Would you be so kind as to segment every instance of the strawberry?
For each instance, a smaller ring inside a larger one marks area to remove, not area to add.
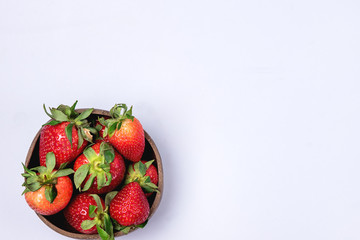
[[[46,215],[52,215],[64,209],[70,200],[73,192],[73,187],[71,179],[67,175],[73,173],[73,169],[63,169],[64,165],[60,166],[59,170],[54,170],[56,161],[54,153],[49,152],[46,157],[46,166],[40,166],[29,169],[23,164],[25,173],[21,175],[25,177],[24,185],[26,188],[23,193],[25,196],[25,200],[32,209],[39,214]]]
[[[145,146],[145,137],[143,128],[139,120],[132,115],[132,106],[129,110],[125,104],[116,104],[110,111],[111,118],[106,120],[102,118],[99,119],[100,123],[106,126],[104,132],[104,136],[109,136],[109,142],[127,159],[133,162],[139,162],[144,152]]]
[[[123,187],[116,195],[112,200],[110,204],[109,212],[111,217],[119,224],[124,227],[135,226],[140,225],[146,223],[149,216],[150,210],[149,204],[147,199],[143,191],[138,182],[131,182]]]
[[[144,190],[145,194],[148,198],[150,196],[152,192],[157,191],[158,187],[157,188],[158,180],[158,175],[156,167],[152,164],[155,160],[147,161],[142,160],[142,161],[135,163],[129,165],[125,178],[124,184],[127,184],[131,182],[137,181]]]
[[[105,197],[105,203],[97,194],[81,193],[75,196],[68,206],[64,209],[63,213],[66,220],[74,229],[82,233],[89,234],[98,233],[102,240],[114,240],[114,229],[113,222],[110,217],[109,213],[109,205],[111,201],[118,192],[114,191],[108,193]]]
[[[86,191],[89,193],[93,193],[102,194],[111,191],[121,183],[124,177],[126,168],[125,163],[122,157],[112,146],[105,142],[99,142],[86,148],[83,153],[74,161],[74,181],[76,188],[82,191]]]
[[[95,127],[98,132],[98,136],[99,135],[98,139],[96,139],[96,142],[100,142],[102,141],[109,142],[109,136],[104,136],[104,131],[106,127],[105,125],[101,124],[99,120],[97,120],[95,124]]]
[[[40,135],[39,153],[40,161],[40,165],[45,165],[46,159],[46,154],[49,152],[53,152],[56,157],[56,169],[63,163],[67,163],[71,162],[81,153],[88,143],[92,141],[92,137],[91,132],[97,131],[91,127],[86,119],[94,109],[89,109],[81,113],[74,112],[77,101],[70,107],[65,105],[61,105],[56,108],[50,108],[51,114],[46,111],[45,104],[44,107],[45,113],[53,120],[43,125]]]
[[[103,211],[105,208],[105,204],[103,200],[99,196],[86,193],[80,193],[75,196],[64,210],[63,212],[66,220],[73,228],[79,232],[87,234],[93,234],[97,232],[96,221],[102,222],[103,215]]]

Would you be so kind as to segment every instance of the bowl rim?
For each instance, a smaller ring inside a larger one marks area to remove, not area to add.
[[[154,193],[156,194],[153,202],[150,208],[150,213],[148,219],[150,219],[154,214],[159,206],[160,202],[162,198],[164,181],[163,178],[163,169],[161,156],[155,143],[148,133],[144,130],[145,139],[150,145],[154,153],[157,166],[158,174],[158,192]],[[63,229],[57,226],[52,223],[44,216],[35,212],[38,217],[49,227],[55,231],[63,235],[71,238],[80,239],[98,239],[100,234],[87,234],[70,232]],[[29,164],[36,145],[39,140],[42,126],[38,131],[30,145],[28,152],[26,156],[25,166],[27,167]],[[98,115],[103,116],[110,117],[110,112],[106,110],[98,109],[93,109],[91,115]],[[120,231],[114,233],[115,237],[119,236],[126,235]],[[81,108],[74,110],[80,113],[90,108]],[[139,228],[132,228],[129,233],[137,229]]]

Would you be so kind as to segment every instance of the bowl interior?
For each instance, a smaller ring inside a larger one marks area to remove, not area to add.
[[[159,192],[153,194],[148,198],[150,206],[150,214],[149,218],[153,215],[160,203],[161,198],[163,189],[163,174],[161,158],[158,150],[154,142],[145,130],[145,149],[141,160],[155,160],[153,164],[158,168],[159,183],[158,181]],[[65,219],[62,210],[58,213],[50,216],[45,216],[37,214],[40,219],[48,226],[55,231],[59,233],[68,237],[79,239],[92,239],[99,238],[99,234],[85,234],[79,233],[75,230],[67,223]],[[25,165],[29,168],[35,167],[39,165],[39,147],[40,129],[36,135],[30,147],[26,158]],[[108,111],[95,109],[89,118],[89,121],[94,121],[100,117],[106,116],[110,116]],[[115,232],[115,236],[120,236],[124,234],[121,232]],[[76,111],[81,112],[86,109],[79,109]],[[77,193],[77,191],[74,186],[74,193],[73,195]],[[131,163],[125,159],[126,165]],[[121,185],[116,189],[114,190],[120,190]],[[67,166],[72,168],[72,163]],[[136,230],[135,228],[130,231]]]

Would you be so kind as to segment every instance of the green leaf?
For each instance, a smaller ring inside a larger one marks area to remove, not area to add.
[[[144,164],[140,161],[138,162],[134,165],[135,170],[138,170],[142,177],[143,176],[147,173],[146,172],[147,168],[146,168],[145,164]]]
[[[65,129],[65,131],[67,138],[69,141],[71,145],[71,149],[72,147],[72,129],[74,125],[74,123],[71,123],[67,125]]]
[[[43,126],[49,125],[54,126],[62,122],[54,120],[51,120],[51,121],[42,125]]]
[[[46,163],[47,173],[51,173],[54,169],[56,164],[55,154],[52,152],[48,152],[46,155]]]
[[[52,118],[55,120],[62,122],[69,121],[69,120],[68,116],[61,111],[57,109],[53,108],[50,109],[50,110],[52,114]]]
[[[113,151],[109,150],[105,150],[104,153],[104,155],[106,163],[110,164],[111,163],[112,163],[115,157],[115,155]]]
[[[125,234],[128,234],[131,229],[131,227],[129,226],[124,227],[126,226],[124,226],[119,230]]]
[[[154,161],[155,160],[152,160],[145,162],[146,169],[148,169]]]
[[[111,123],[110,127],[109,125],[108,134],[110,138],[114,133],[116,129],[117,125],[117,122],[113,122],[115,123]]]
[[[120,129],[122,125],[122,121],[119,121],[116,126],[116,129],[119,130],[120,130]]]
[[[69,120],[71,117],[72,112],[70,107],[66,105],[62,104],[60,104],[56,109],[64,113],[68,118]]]
[[[65,106],[64,110],[63,111],[70,119],[71,117],[72,111],[70,107],[69,106]]]
[[[106,180],[107,178],[105,185],[105,186],[109,186],[112,180],[112,176],[110,172],[105,172],[106,176]]]
[[[84,220],[81,224],[81,228],[84,230],[88,230],[95,226],[96,225],[96,221],[94,220]]]
[[[93,108],[89,108],[91,109],[87,109],[80,114],[80,115],[75,118],[75,121],[80,121],[86,119],[88,117],[89,117],[93,110]]]
[[[41,174],[45,173],[47,170],[48,169],[44,166],[36,166],[38,167],[31,168],[31,170],[39,172]]]
[[[103,170],[103,171],[108,172],[110,171],[110,164],[106,163],[102,163],[104,164],[100,164],[97,166]]]
[[[144,176],[142,180],[144,184],[145,183],[150,183],[151,181],[150,176]]]
[[[81,185],[87,176],[89,172],[90,166],[90,164],[85,164],[81,166],[77,169],[77,170],[74,175],[74,183],[76,188],[79,189]]]
[[[117,195],[118,191],[112,191],[108,193],[107,193],[105,197],[105,205],[106,207],[109,206],[113,198]]]
[[[148,218],[144,223],[138,225],[134,225],[136,226],[134,227],[143,228],[147,225],[148,221]]]
[[[78,100],[76,100],[74,104],[70,107],[72,113],[73,112],[75,111],[75,108],[78,102]]]
[[[27,188],[25,188],[21,195],[25,194],[26,193],[31,191]]]
[[[43,104],[43,108],[46,114],[47,115],[51,118],[52,118],[54,117],[50,114],[48,112],[45,106],[45,104]]]
[[[94,175],[96,174],[91,174],[89,178],[86,182],[82,190],[82,191],[86,191],[90,188],[93,183],[96,176]]]
[[[26,187],[32,192],[34,192],[41,188],[42,186],[39,182],[35,182],[31,184],[26,184]]]
[[[84,136],[83,138],[84,134],[86,137],[85,133],[84,133],[82,128],[78,128],[78,149],[81,147],[84,141]]]
[[[110,235],[98,225],[97,224],[97,229],[98,233],[102,240],[110,240]]]
[[[112,222],[109,215],[108,214],[104,214],[104,230],[107,232],[111,239],[115,238],[114,237],[113,231],[113,227]]]
[[[34,176],[38,175],[33,171],[31,170],[33,169],[28,169],[22,162],[22,165],[24,169],[25,175],[26,173]]]
[[[65,162],[61,164],[59,168],[60,169],[58,170],[63,169],[67,166],[68,162]]]
[[[67,169],[63,169],[57,170],[53,176],[55,178],[66,176],[70,175],[70,174],[74,173],[74,170],[69,168]]]
[[[90,218],[94,218],[96,215],[95,211],[97,208],[97,206],[91,205],[89,207],[89,216]]]
[[[98,120],[100,124],[104,126],[106,126],[106,122],[104,117],[99,117]],[[101,126],[100,130],[102,127],[103,126]]]
[[[141,186],[145,191],[149,193],[152,192],[158,192],[158,186],[153,183],[149,182],[145,183]]]
[[[46,186],[45,189],[45,197],[50,203],[54,203],[53,202],[57,195],[57,191],[55,187],[56,186],[51,185],[50,186]]]
[[[110,164],[114,160],[115,156],[114,150],[112,146],[109,144],[105,142],[102,142],[100,146],[100,150],[99,154],[103,156],[104,156],[105,160],[106,163]]]
[[[130,116],[132,115],[132,110],[133,106],[132,105],[128,111],[126,111],[126,114]]]
[[[132,116],[132,105],[129,110],[125,112],[125,116],[128,120],[129,119],[133,121],[134,120],[134,116]]]
[[[87,127],[85,128],[89,130],[91,134],[95,135],[99,133],[97,132],[100,131],[95,128],[97,127],[93,128],[95,127]]]
[[[25,185],[28,184],[29,185],[34,183],[38,181],[39,177],[37,176],[31,176],[27,178],[25,184]]]
[[[103,126],[99,124],[98,123],[95,127],[95,129],[99,132],[102,128]]]
[[[88,160],[91,161],[93,159],[98,157],[98,155],[93,148],[89,147],[90,148],[86,148],[83,152],[83,153]]]
[[[106,176],[105,172],[101,172],[103,173],[97,174],[97,188],[100,189],[105,186],[106,180]]]
[[[120,231],[122,227],[114,218],[110,217],[112,221],[113,225],[113,227],[116,231]]]
[[[97,205],[98,212],[100,212],[100,213],[104,211],[103,206],[102,206],[100,197],[96,194],[90,194],[90,197],[91,195],[94,199]]]
[[[108,134],[108,129],[109,128],[105,127],[103,133],[103,137],[106,137]]]
[[[32,175],[28,173],[22,173],[21,175],[25,178],[31,177]]]

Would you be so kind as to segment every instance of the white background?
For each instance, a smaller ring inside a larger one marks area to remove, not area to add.
[[[134,106],[134,113],[157,144],[162,157],[165,174],[165,190],[160,207],[146,227],[128,235],[123,239],[242,239],[247,240],[360,239],[359,149],[360,141],[360,30],[360,2],[355,0],[256,1],[215,1],[209,0],[155,1],[35,1],[12,1],[0,0],[0,50],[1,164],[0,170],[2,187],[0,224],[2,239],[68,239],[44,225],[26,204],[22,192],[21,162],[24,162],[31,141],[42,124],[48,120],[41,105],[55,107],[62,103],[70,105],[77,99],[79,108],[91,107],[109,110],[115,103],[126,103]]]

